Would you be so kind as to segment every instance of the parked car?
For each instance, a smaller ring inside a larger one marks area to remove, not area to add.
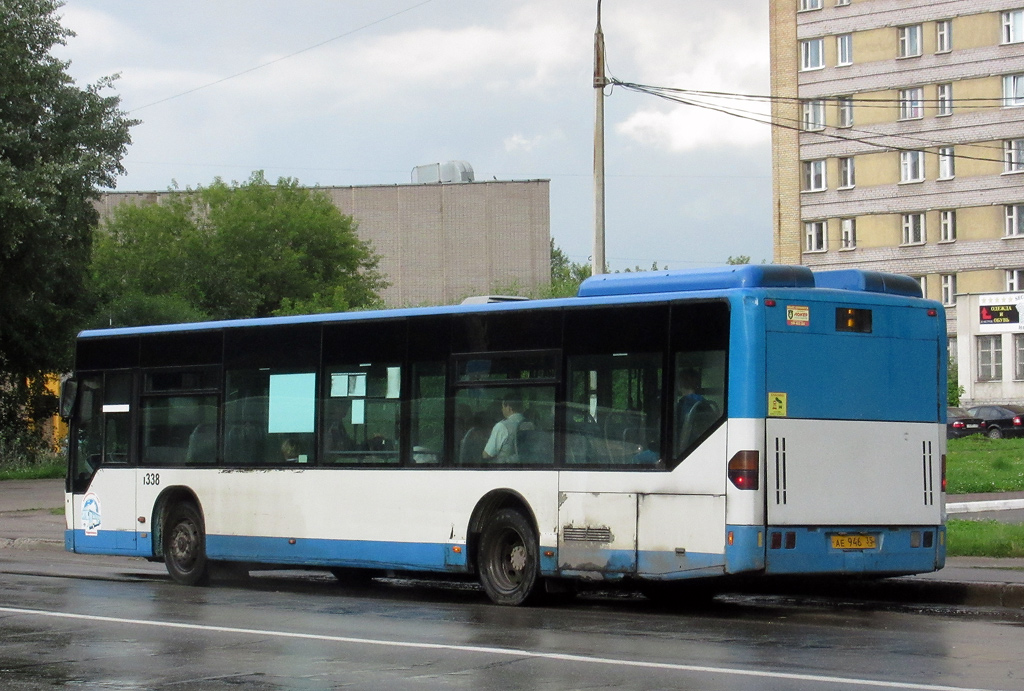
[[[966,410],[956,407],[947,407],[947,439],[959,438],[975,434],[980,434],[985,433],[984,419],[970,415]]]
[[[983,418],[985,431],[989,438],[996,438],[1024,436],[1024,406],[1009,404],[1004,405],[985,405],[968,408],[967,412],[973,416]]]

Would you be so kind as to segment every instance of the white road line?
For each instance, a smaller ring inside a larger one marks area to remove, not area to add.
[[[438,650],[508,656],[627,667],[789,680],[896,689],[909,689],[921,691],[997,691],[970,687],[959,687],[892,681],[849,678],[809,674],[801,674],[732,668],[596,657],[561,653],[552,653],[510,648],[384,640],[281,631],[217,626],[80,614],[64,612],[16,608],[0,606],[0,613],[123,624],[175,629],[321,641],[396,648]]]
[[[991,500],[964,502],[955,502],[946,504],[946,510],[948,514],[954,514],[971,513],[1004,510],[1019,510],[1024,509],[1024,499],[1012,499],[1010,500]]]

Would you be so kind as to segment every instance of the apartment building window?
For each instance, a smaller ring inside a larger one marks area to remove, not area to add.
[[[977,336],[978,370],[978,381],[998,381],[1002,379],[1001,334]]]
[[[953,110],[952,83],[942,83],[937,85],[937,116],[947,116],[952,114]]]
[[[808,40],[802,41],[800,45],[801,53],[801,70],[804,71],[824,68],[824,38],[817,38]]]
[[[837,98],[838,110],[838,127],[852,127],[854,123],[853,114],[853,98],[848,96],[841,96]]]
[[[1005,237],[1017,237],[1024,236],[1024,205],[1007,205],[1005,208]]]
[[[918,56],[922,55],[922,25],[917,25],[898,27],[898,56],[902,58]]]
[[[804,131],[817,131],[825,129],[825,101],[821,100],[803,101],[802,108],[802,123]]]
[[[1024,106],[1024,74],[1019,74],[1015,75],[1007,75],[1003,77],[1003,107],[1015,107]]]
[[[841,220],[841,250],[851,250],[856,248],[856,219],[852,218],[846,218]]]
[[[924,151],[900,151],[900,179],[901,183],[916,182],[924,181]]]
[[[955,174],[955,160],[954,147],[940,147],[938,150],[938,160],[939,168],[938,179],[943,180],[948,180],[954,178]]]
[[[825,190],[827,188],[826,179],[826,162],[823,158],[819,160],[807,161],[803,162],[803,186],[802,191],[809,192]]]
[[[952,51],[952,20],[940,20],[936,22],[936,53],[943,53]]]
[[[1009,292],[1016,292],[1024,290],[1024,269],[1012,269],[1006,271],[1006,290]]]
[[[1015,380],[1024,380],[1024,334],[1014,334],[1013,338],[1014,342],[1015,360],[1015,372],[1014,376]]]
[[[800,5],[799,7],[800,11],[815,10],[822,9],[823,5],[822,0],[800,0]]]
[[[956,299],[956,274],[946,274],[941,276],[941,298],[942,304],[948,306],[955,305]]]
[[[903,89],[899,90],[900,120],[915,119],[922,118],[924,114],[923,97],[923,87],[915,87],[917,88]]]
[[[1002,13],[1002,44],[1016,43],[1024,41],[1024,10],[1019,9]]]
[[[855,163],[853,157],[841,157],[839,160],[839,189],[847,189],[855,186]]]
[[[853,64],[852,49],[852,34],[841,34],[836,37],[837,43],[837,65],[842,66]]]
[[[925,226],[925,213],[912,213],[902,215],[902,245],[917,245],[926,243]]]
[[[922,297],[927,297],[927,283],[926,276],[922,275],[920,276],[911,276],[919,285]]]
[[[954,242],[957,236],[956,223],[956,210],[943,210],[939,212],[940,242]]]
[[[838,6],[845,6],[850,4],[850,0],[836,0],[835,5]]]
[[[1024,139],[1004,140],[1004,172],[1010,173],[1024,171]]]
[[[812,221],[810,222],[805,222],[805,247],[807,252],[823,252],[827,250],[827,221]]]

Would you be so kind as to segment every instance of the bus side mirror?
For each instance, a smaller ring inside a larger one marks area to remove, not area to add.
[[[59,408],[59,415],[65,420],[70,419],[74,411],[77,395],[78,384],[76,379],[70,378],[61,383],[61,390]]]

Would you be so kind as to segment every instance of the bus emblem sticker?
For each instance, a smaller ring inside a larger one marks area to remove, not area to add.
[[[101,525],[101,518],[100,505],[97,497],[94,493],[90,493],[85,496],[82,505],[82,526],[86,536],[96,536]]]
[[[788,305],[786,309],[787,321],[787,325],[792,326],[798,326],[805,327],[809,326],[810,319],[809,306],[798,306]]]
[[[787,394],[783,392],[769,392],[768,397],[768,413],[769,417],[787,417]]]

